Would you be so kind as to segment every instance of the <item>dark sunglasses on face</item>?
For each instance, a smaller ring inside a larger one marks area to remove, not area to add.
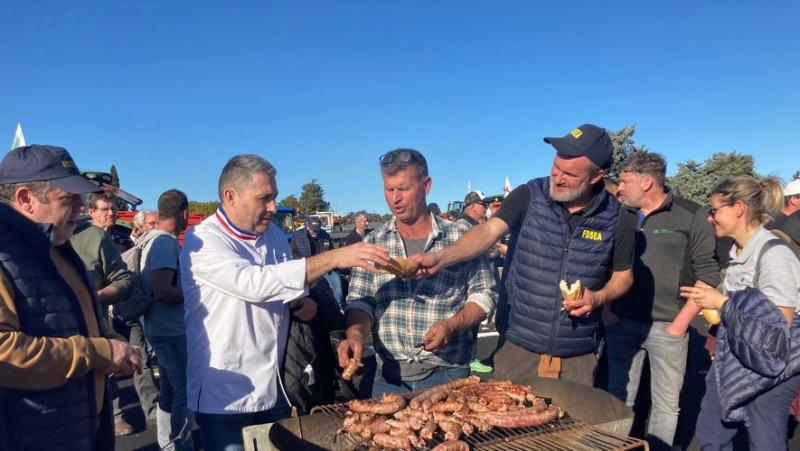
[[[732,206],[734,204],[732,203],[727,203],[723,204],[718,207],[712,207],[707,209],[709,215],[713,218],[715,217],[716,212],[720,209],[724,207]]]

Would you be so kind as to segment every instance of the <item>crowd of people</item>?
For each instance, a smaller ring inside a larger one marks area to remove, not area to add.
[[[189,201],[182,191],[170,188],[158,198],[158,211],[136,213],[130,237],[115,233],[116,198],[83,176],[66,148],[36,145],[13,148],[0,164],[0,449],[113,450],[115,436],[134,432],[119,406],[115,379],[132,375],[144,415],[157,429],[159,446],[166,449],[194,450],[191,431],[196,421],[204,450],[243,450],[243,427],[273,422],[341,398],[423,390],[479,371],[493,371],[498,379],[555,378],[589,386],[596,385],[600,352],[607,361],[607,391],[635,409],[645,359],[650,363],[651,407],[644,436],[652,449],[670,449],[674,443],[689,352],[690,325],[700,312],[718,311],[722,319],[710,348],[711,363],[696,429],[700,449],[729,449],[738,429],[746,429],[752,449],[786,449],[790,406],[800,386],[800,263],[800,180],[783,188],[776,178],[727,177],[712,188],[709,210],[680,196],[666,183],[666,160],[655,152],[636,153],[620,164],[618,185],[606,186],[614,148],[606,129],[586,123],[564,136],[543,139],[556,150],[551,172],[514,189],[496,210],[481,192],[469,192],[462,212],[448,220],[427,201],[433,182],[425,155],[414,149],[395,149],[378,158],[385,199],[394,219],[372,230],[365,212],[355,214],[355,229],[338,248],[314,216],[289,239],[271,221],[278,191],[277,168],[256,154],[234,155],[220,171],[217,212],[188,230]],[[493,314],[500,337],[490,367],[477,360],[477,328]],[[362,365],[374,354],[366,392],[340,380],[336,373],[353,361]],[[138,319],[120,315],[120,308],[141,289],[150,303]],[[416,267],[401,278],[383,269],[404,259]],[[577,299],[566,299],[559,287],[563,281],[584,286]],[[124,263],[132,250],[139,251],[135,269]],[[333,350],[330,333],[342,331]]]

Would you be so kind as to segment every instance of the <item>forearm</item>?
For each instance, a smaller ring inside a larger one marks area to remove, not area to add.
[[[467,302],[462,309],[455,315],[445,321],[450,328],[456,333],[472,329],[476,325],[485,319],[486,319],[487,315],[483,308],[477,304],[472,302]]]
[[[338,248],[330,251],[319,254],[306,259],[306,284],[310,285],[311,284],[324,275],[337,267],[336,259],[340,251]]]
[[[363,341],[365,337],[371,333],[372,323],[371,317],[364,311],[357,309],[352,309],[347,312],[345,320],[346,322],[346,337],[349,339],[357,339]]]
[[[676,316],[675,318],[668,327],[669,331],[675,334],[682,334],[686,332],[691,323],[698,315],[700,311],[700,307],[694,302],[686,302],[684,306]]]
[[[182,304],[184,301],[183,293],[181,289],[170,286],[165,287],[161,287],[154,290],[153,295],[154,300],[158,302],[168,303],[175,304]]]
[[[0,359],[3,363],[0,367],[0,386],[5,388],[39,390],[57,388],[72,378],[82,376],[92,370],[104,372],[111,366],[111,346],[106,338],[90,338],[82,336],[74,336],[67,338],[36,337],[19,332],[0,332]]]
[[[497,240],[508,232],[508,227],[501,219],[493,218],[485,223],[476,226],[472,228],[454,243],[441,251],[443,267],[448,267],[453,265],[473,258],[486,252]]]
[[[102,289],[97,292],[97,295],[102,305],[105,306],[116,304],[120,299],[120,290],[113,286],[114,285],[110,285]]]
[[[629,290],[633,283],[633,276],[632,269],[621,271],[614,271],[611,277],[604,287],[597,292],[599,299],[598,305],[594,307],[612,302],[618,299]]]

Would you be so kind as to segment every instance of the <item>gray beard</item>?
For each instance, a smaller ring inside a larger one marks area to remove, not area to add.
[[[565,203],[574,201],[589,194],[590,194],[592,188],[588,181],[579,187],[564,194],[558,194],[554,193],[553,186],[552,182],[550,185],[550,195],[552,199],[558,202]]]

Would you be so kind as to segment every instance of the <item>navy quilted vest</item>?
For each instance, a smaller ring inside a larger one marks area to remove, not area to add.
[[[50,256],[50,225],[40,225],[23,217],[4,202],[0,202],[0,266],[13,287],[21,332],[32,336],[65,338],[75,335],[88,335],[87,328],[78,300],[67,283],[60,275]],[[98,421],[96,407],[93,371],[83,376],[72,378],[59,388],[44,390],[20,390],[0,388],[0,450],[93,450]],[[68,259],[81,270],[87,288],[92,286],[81,260],[67,241]],[[95,297],[95,313],[100,312],[100,306]],[[101,321],[98,315],[93,321]]]
[[[594,291],[602,288],[608,280],[612,263],[614,233],[620,213],[620,203],[604,190],[596,196],[572,233],[559,205],[549,196],[549,177],[530,180],[527,185],[531,191],[530,202],[522,225],[511,241],[516,243],[506,287],[511,301],[510,325],[507,335],[509,341],[531,351],[562,357],[581,355],[596,350],[596,330],[601,310],[597,309],[587,318],[574,318],[561,311],[562,297],[558,283],[563,279],[571,283],[580,278],[582,286]]]
[[[311,240],[306,229],[302,228],[295,231],[293,240],[295,240],[297,252],[301,257],[308,258],[316,254],[312,248]],[[319,252],[316,253],[322,253],[332,249],[332,242],[328,233],[321,229],[318,233],[319,238],[318,242]]]

